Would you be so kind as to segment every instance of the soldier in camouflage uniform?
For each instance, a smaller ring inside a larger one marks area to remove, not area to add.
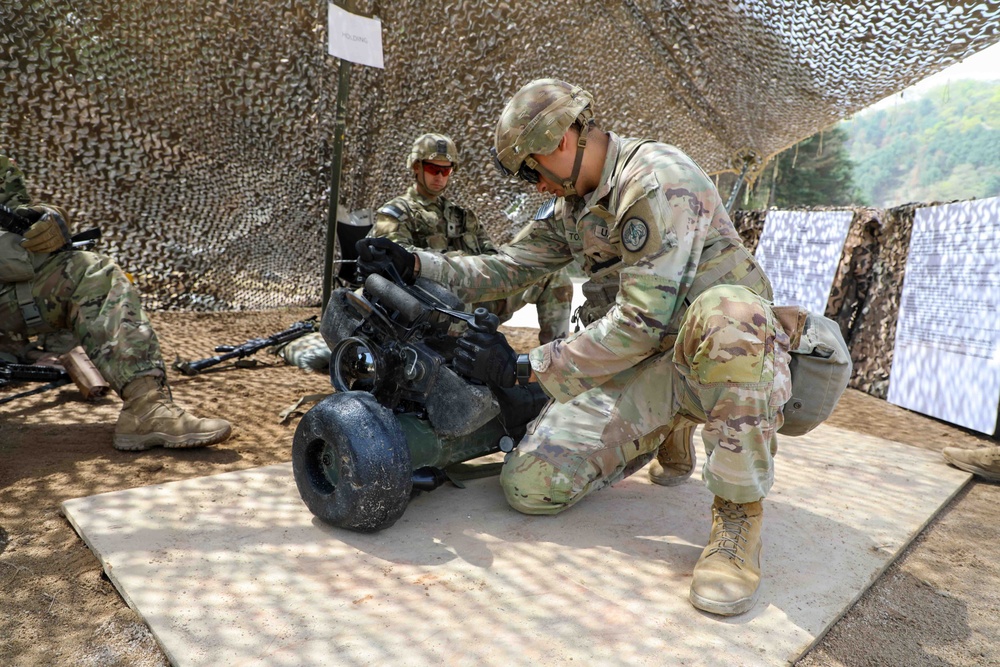
[[[370,236],[388,238],[410,250],[430,250],[450,257],[468,255],[497,254],[496,248],[472,211],[458,206],[443,196],[451,174],[459,165],[458,149],[449,137],[439,134],[424,134],[416,139],[407,158],[407,168],[414,174],[414,182],[404,195],[391,200],[378,210]],[[527,303],[536,304],[540,331],[539,340],[543,344],[566,336],[573,292],[571,282],[564,270],[545,276],[527,288],[505,298],[477,304],[486,307],[504,322]]]
[[[157,338],[141,306],[139,295],[129,278],[110,258],[90,252],[65,249],[69,239],[67,217],[58,207],[31,203],[21,171],[10,158],[0,154],[0,203],[25,217],[44,214],[22,235],[0,228],[0,349],[18,352],[27,348],[32,335],[68,331],[74,335],[111,387],[123,398],[124,404],[115,428],[113,445],[120,450],[143,450],[155,446],[170,448],[198,447],[220,442],[229,436],[232,426],[225,420],[195,418],[173,402],[166,386],[164,367]]]
[[[772,485],[776,432],[783,422],[782,407],[791,394],[789,337],[772,311],[770,283],[739,239],[712,180],[681,150],[662,143],[624,138],[595,126],[590,93],[560,80],[544,79],[528,83],[507,103],[496,128],[494,160],[505,175],[515,175],[557,198],[539,213],[530,233],[491,256],[455,258],[424,252],[410,253],[386,245],[360,248],[362,272],[375,268],[367,260],[381,250],[401,275],[439,280],[467,300],[493,299],[577,260],[591,279],[587,289],[589,324],[581,331],[517,357],[501,335],[468,331],[457,343],[456,370],[492,385],[509,386],[530,368],[552,400],[502,466],[501,483],[508,501],[517,511],[552,515],[634,472],[655,457],[649,474],[654,482],[668,486],[688,478],[694,465],[693,427],[701,423],[705,454],[702,477],[714,497],[710,538],[694,569],[689,599],[699,609],[722,615],[742,614],[753,606],[760,582],[762,500]]]

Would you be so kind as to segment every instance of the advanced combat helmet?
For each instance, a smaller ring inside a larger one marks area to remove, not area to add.
[[[491,152],[496,166],[504,176],[516,176],[532,184],[538,183],[540,170],[554,182],[560,182],[567,195],[575,194],[575,184],[587,139],[587,127],[593,124],[593,98],[590,93],[577,86],[555,79],[538,79],[522,87],[507,104],[496,126],[494,147]],[[558,178],[539,166],[531,154],[548,154],[554,151],[565,134],[573,124],[578,124],[581,129],[573,172],[569,179]]]
[[[433,160],[450,161],[456,169],[459,163],[457,147],[450,137],[442,134],[426,133],[416,139],[411,149],[407,162],[407,169],[411,169],[416,162]]]

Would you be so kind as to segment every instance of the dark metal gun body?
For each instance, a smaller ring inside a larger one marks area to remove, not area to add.
[[[178,358],[172,366],[186,375],[193,376],[208,368],[232,359],[241,359],[252,355],[264,348],[283,344],[318,330],[317,315],[308,319],[297,322],[287,329],[265,338],[257,338],[251,339],[238,346],[221,345],[216,347],[214,351],[224,353],[196,361],[183,362]]]
[[[18,234],[23,236],[35,221],[41,218],[41,214],[37,214],[37,216],[32,219],[17,213],[5,205],[0,204],[0,227],[10,232]]]
[[[47,383],[40,387],[1,398],[0,405],[28,396],[44,392],[73,382],[68,373],[63,369],[47,366],[0,362],[0,388],[13,383],[28,382],[42,382]]]

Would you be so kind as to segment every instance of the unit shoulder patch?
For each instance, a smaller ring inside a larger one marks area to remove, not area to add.
[[[645,247],[650,235],[649,225],[646,221],[638,217],[630,217],[623,224],[621,230],[621,241],[626,250],[632,253],[638,253]]]
[[[555,206],[557,199],[556,197],[552,197],[538,208],[534,217],[535,220],[543,220],[553,216],[555,211]]]

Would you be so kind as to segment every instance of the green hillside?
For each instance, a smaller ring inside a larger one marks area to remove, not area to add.
[[[912,202],[925,202],[1000,196],[1000,82],[958,81],[944,87],[931,90],[920,98],[891,108],[860,114],[842,124],[848,135],[846,146],[855,165],[853,179],[864,201],[872,205],[887,207]]]

